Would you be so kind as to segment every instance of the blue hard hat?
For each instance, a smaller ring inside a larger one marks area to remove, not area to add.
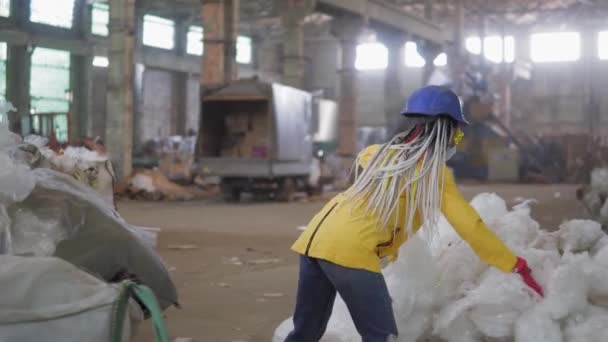
[[[410,96],[400,114],[406,116],[412,115],[435,116],[445,115],[460,123],[468,125],[469,124],[464,115],[459,97],[453,91],[446,87],[438,86],[426,86],[417,90]]]

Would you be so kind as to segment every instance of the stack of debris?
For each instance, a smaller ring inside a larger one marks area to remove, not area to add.
[[[196,140],[196,136],[190,136],[186,137],[178,136],[173,136],[162,141],[162,150],[159,162],[159,169],[162,174],[166,176],[169,180],[191,184],[193,176],[194,160],[194,155]]]
[[[191,183],[193,176],[194,153],[196,142],[196,136],[192,134],[187,136],[173,136],[162,138],[156,138],[136,147],[133,162],[135,167],[149,169],[157,168],[170,180],[182,183]]]
[[[49,168],[66,174],[71,176],[78,181],[94,189],[111,205],[115,206],[113,190],[115,182],[115,176],[113,166],[107,155],[107,153],[85,147],[81,147],[69,146],[56,152],[47,146],[48,141],[44,138],[37,136],[29,136],[24,139],[24,143],[29,145],[36,146],[42,156],[42,158],[39,166]]]
[[[138,200],[150,200],[154,201],[163,200],[176,201],[185,200],[189,200],[208,197],[218,193],[211,190],[198,188],[197,186],[182,186],[169,180],[162,172],[154,170],[141,170],[135,172],[125,183],[125,185],[118,190],[119,195],[125,196],[131,199]]]
[[[608,237],[597,222],[581,220],[568,221],[554,231],[543,230],[531,217],[528,203],[520,204],[509,211],[504,201],[496,195],[482,193],[471,202],[482,218],[515,253],[527,259],[537,279],[545,289],[545,298],[541,298],[524,284],[518,275],[501,272],[482,263],[467,244],[456,233],[444,218],[439,222],[439,236],[430,240],[422,235],[416,236],[402,247],[398,261],[383,271],[391,294],[400,335],[398,341],[429,341],[470,342],[494,340],[523,342],[604,341],[608,331]],[[359,339],[345,304],[338,298],[324,341],[354,341]],[[287,320],[276,329],[274,341],[281,341],[292,328],[292,320]]]

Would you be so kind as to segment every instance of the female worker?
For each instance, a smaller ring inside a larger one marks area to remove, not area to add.
[[[451,152],[463,136],[457,125],[467,124],[457,95],[447,88],[429,85],[413,93],[401,114],[405,116],[406,128],[394,136],[387,144],[370,146],[361,152],[357,160],[358,170],[356,180],[349,189],[333,198],[311,221],[292,249],[301,255],[297,299],[294,317],[294,330],[286,337],[286,342],[307,342],[318,341],[324,333],[331,314],[336,292],[342,297],[364,342],[384,342],[396,338],[398,332],[387,287],[380,271],[384,260],[393,261],[397,258],[399,247],[424,224],[431,237],[441,211],[458,233],[472,248],[481,260],[505,272],[518,272],[530,287],[542,296],[542,289],[533,278],[525,260],[514,255],[483,222],[477,213],[462,196],[445,164]]]

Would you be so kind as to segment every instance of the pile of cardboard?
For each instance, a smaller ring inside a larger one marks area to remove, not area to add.
[[[159,161],[159,171],[169,179],[176,181],[181,181],[190,182],[193,178],[194,159],[193,156],[185,156],[180,154],[174,153],[167,153],[162,156]]]
[[[224,122],[225,134],[226,138],[223,140],[220,154],[222,157],[243,158],[267,158],[269,155],[269,132],[268,121],[266,113],[247,113],[234,112],[226,114]]]
[[[136,172],[130,177],[120,186],[116,190],[117,195],[126,197],[136,200],[148,200],[157,201],[161,200],[176,201],[192,200],[211,197],[217,195],[218,191],[217,187],[213,187],[201,188],[197,186],[182,186],[171,181],[161,172],[154,170],[142,170]]]

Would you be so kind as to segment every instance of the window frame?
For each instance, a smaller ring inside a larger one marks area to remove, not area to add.
[[[145,14],[143,18],[142,31],[142,44],[146,47],[159,49],[167,51],[171,51],[175,50],[176,46],[176,25],[175,20],[151,14]],[[164,44],[163,42],[151,37],[158,37],[159,32],[150,33],[150,29],[146,30],[146,25],[160,25],[156,27],[161,27],[165,26],[167,28],[171,31],[171,44]]]

